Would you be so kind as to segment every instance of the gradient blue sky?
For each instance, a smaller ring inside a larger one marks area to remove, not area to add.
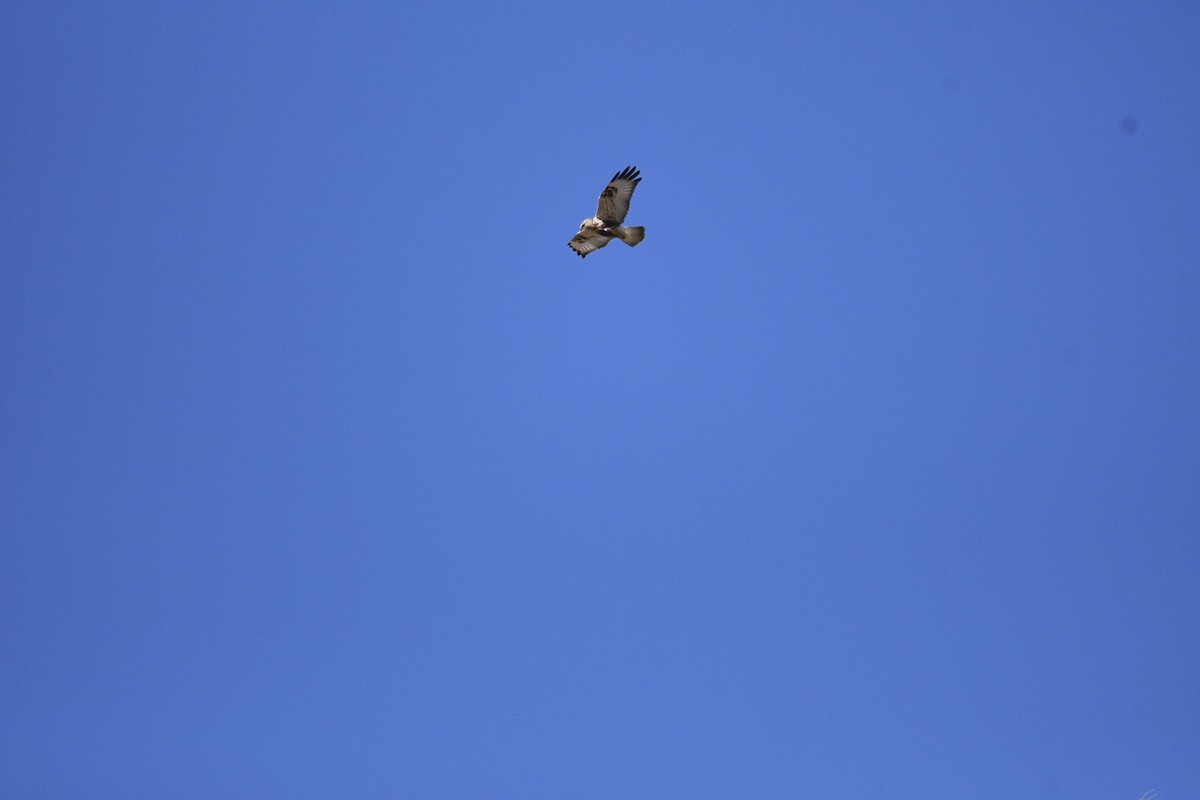
[[[0,366],[0,634],[0,796],[18,798],[671,798],[1057,798],[1182,800],[1200,796],[1200,14],[1196,3],[592,4],[8,3],[0,10]],[[638,249],[614,245],[582,262],[565,246],[609,177],[630,163],[644,172],[629,221],[649,230]]]

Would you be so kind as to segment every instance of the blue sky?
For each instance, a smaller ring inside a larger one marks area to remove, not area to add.
[[[0,15],[0,357],[5,387],[0,396],[0,793],[7,797],[698,797],[1039,797],[1182,800],[1200,793],[1200,10],[1188,3],[1015,4],[535,4],[7,3]],[[581,261],[565,246],[610,176],[628,164],[643,170],[628,222],[648,229],[637,249],[614,245]]]

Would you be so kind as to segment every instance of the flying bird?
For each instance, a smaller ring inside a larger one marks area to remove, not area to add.
[[[628,212],[632,195],[641,178],[637,167],[628,167],[616,174],[601,194],[596,216],[582,221],[579,232],[567,243],[581,258],[605,246],[616,237],[632,247],[640,243],[645,239],[645,227],[626,227],[622,226]]]

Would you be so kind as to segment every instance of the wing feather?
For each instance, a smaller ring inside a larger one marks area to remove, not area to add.
[[[619,225],[623,223],[629,210],[630,202],[637,184],[641,179],[639,171],[636,167],[628,167],[616,174],[602,193],[599,199],[597,217],[611,225]]]
[[[592,252],[605,246],[611,241],[612,237],[603,235],[592,229],[585,229],[580,231],[567,243],[581,258]]]

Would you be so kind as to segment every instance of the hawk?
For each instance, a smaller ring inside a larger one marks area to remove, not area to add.
[[[634,247],[645,239],[645,227],[623,227],[633,193],[641,178],[637,167],[628,167],[616,174],[601,194],[599,200],[597,215],[582,222],[579,231],[568,244],[581,258],[594,251],[607,245],[614,237]]]

